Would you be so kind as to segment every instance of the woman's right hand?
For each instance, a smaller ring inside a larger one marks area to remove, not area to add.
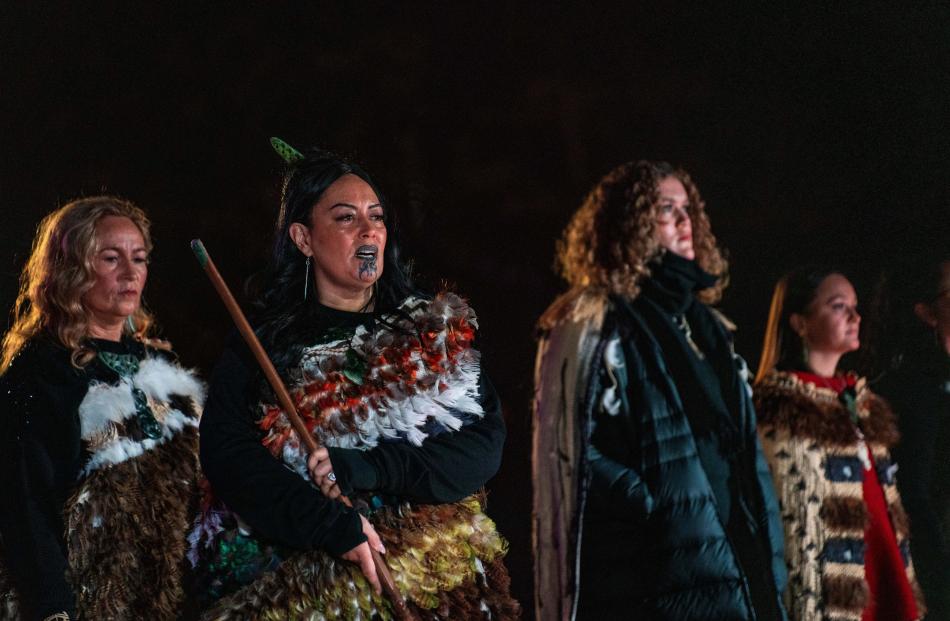
[[[381,540],[372,525],[364,516],[360,515],[362,526],[362,531],[368,540],[351,549],[342,555],[343,559],[357,564],[377,595],[381,594],[382,590],[380,582],[371,553],[371,547],[382,554],[386,552]]]

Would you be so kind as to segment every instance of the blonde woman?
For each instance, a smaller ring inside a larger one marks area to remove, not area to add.
[[[888,453],[899,438],[894,418],[884,402],[869,390],[864,379],[837,369],[842,355],[858,349],[860,318],[855,289],[845,276],[830,268],[806,267],[784,276],[775,288],[755,390],[760,435],[782,508],[789,575],[789,614],[794,621],[914,621],[925,613],[908,550],[908,524],[895,483],[896,468]]]
[[[72,201],[46,217],[40,224],[30,258],[23,270],[11,329],[3,336],[0,387],[0,530],[3,544],[0,585],[7,581],[1,616],[25,619],[177,619],[183,602],[182,565],[196,482],[197,424],[205,394],[201,381],[179,366],[166,343],[152,339],[153,319],[141,304],[152,246],[147,217],[135,204],[114,197],[102,196]]]

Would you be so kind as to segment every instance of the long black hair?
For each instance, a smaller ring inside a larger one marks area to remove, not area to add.
[[[276,225],[274,244],[270,262],[256,286],[252,287],[258,336],[279,372],[283,373],[298,362],[301,350],[307,343],[312,318],[317,305],[317,291],[303,298],[304,282],[306,277],[305,256],[290,238],[289,229],[294,222],[311,227],[313,208],[329,186],[346,174],[356,175],[373,189],[383,209],[388,239],[384,251],[384,269],[376,285],[374,303],[376,312],[391,310],[398,306],[407,296],[416,292],[408,271],[401,260],[398,238],[398,222],[395,214],[371,176],[360,166],[338,155],[316,148],[303,151],[303,158],[289,165],[283,179],[280,211]]]
[[[827,277],[833,274],[839,274],[846,277],[842,270],[829,266],[812,265],[798,268],[787,273],[777,283],[773,293],[763,346],[755,381],[759,383],[774,367],[782,370],[801,369],[805,363],[802,339],[791,329],[790,318],[792,314],[805,314],[808,307],[814,300],[818,288]]]

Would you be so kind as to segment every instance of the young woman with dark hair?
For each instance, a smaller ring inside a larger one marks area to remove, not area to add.
[[[195,531],[193,553],[211,608],[206,619],[301,618],[391,619],[394,611],[381,593],[369,546],[381,553],[410,608],[422,619],[510,619],[518,615],[518,604],[511,599],[503,560],[507,545],[483,511],[481,489],[499,467],[505,430],[498,397],[481,368],[473,341],[477,326],[474,312],[459,296],[446,292],[430,297],[415,292],[399,257],[394,214],[371,179],[360,167],[318,149],[290,154],[273,254],[257,301],[256,330],[297,403],[298,411],[322,447],[309,456],[243,344],[232,342],[216,366],[202,428],[201,459],[213,491]],[[354,502],[352,510],[335,500],[342,492]]]
[[[925,611],[908,551],[908,524],[894,480],[895,469],[889,452],[898,438],[894,417],[884,402],[870,391],[864,378],[837,370],[842,355],[858,350],[860,321],[855,290],[847,278],[834,268],[808,267],[791,272],[780,280],[774,292],[755,390],[760,435],[782,508],[789,578],[788,609],[793,621],[851,620],[856,621],[912,621],[923,617]]]
[[[727,281],[727,264],[717,246],[698,190],[686,173],[665,163],[640,161],[620,165],[597,183],[569,224],[559,247],[560,266],[572,289],[554,302],[539,322],[542,334],[538,348],[533,452],[535,578],[537,619],[547,621],[580,619],[773,620],[784,617],[779,596],[784,587],[780,520],[766,465],[757,441],[746,368],[733,349],[730,322],[706,304],[717,302]]]
[[[873,307],[870,376],[877,378],[872,385],[894,407],[901,438],[893,452],[898,464],[897,483],[912,526],[911,548],[918,577],[928,605],[930,619],[950,619],[950,460],[945,455],[946,447],[950,446],[950,256],[945,255],[939,259],[918,259],[891,271],[881,283]]]

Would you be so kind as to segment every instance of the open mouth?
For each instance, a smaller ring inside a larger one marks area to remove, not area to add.
[[[375,260],[378,255],[378,247],[371,245],[363,245],[358,248],[355,254],[356,258],[363,260]]]

